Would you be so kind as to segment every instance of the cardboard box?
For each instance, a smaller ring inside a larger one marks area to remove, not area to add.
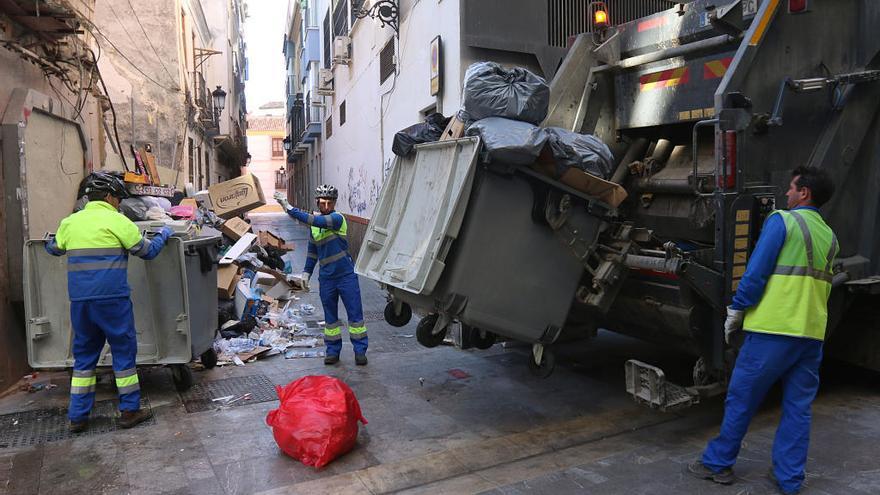
[[[223,234],[231,238],[232,240],[237,241],[245,234],[251,231],[251,225],[245,221],[238,217],[234,217],[227,220],[221,225],[220,229]]]
[[[208,192],[215,214],[222,218],[229,218],[265,205],[266,203],[264,195],[258,180],[253,174],[247,174],[231,180],[210,186]]]
[[[465,128],[465,123],[457,118],[457,114],[451,118],[449,123],[443,133],[439,141],[444,141],[456,139],[460,138],[464,136]]]
[[[217,277],[218,297],[222,299],[232,299],[235,294],[236,287],[241,278],[238,265],[232,264],[218,267]]]
[[[593,196],[606,203],[615,209],[627,198],[627,191],[620,185],[600,178],[573,167],[568,168],[560,177],[555,177],[555,166],[551,161],[545,160],[541,160],[532,166],[533,169],[558,181],[588,195]]]
[[[183,198],[179,204],[181,206],[191,206],[194,208],[198,209],[198,205],[196,199],[194,198]]]
[[[258,231],[258,244],[263,247],[271,247],[279,249],[282,249],[285,244],[281,238],[268,231]]]

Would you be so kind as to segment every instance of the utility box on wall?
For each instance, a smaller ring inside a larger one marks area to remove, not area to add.
[[[27,239],[43,237],[47,232],[54,232],[62,219],[72,213],[79,185],[86,173],[91,152],[81,123],[72,119],[57,100],[30,89],[20,88],[13,91],[0,124],[0,142],[4,182],[9,297],[15,301],[22,301],[23,246]]]

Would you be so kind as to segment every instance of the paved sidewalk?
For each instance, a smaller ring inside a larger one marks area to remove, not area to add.
[[[623,363],[631,357],[660,365],[676,379],[688,375],[692,358],[604,331],[594,341],[558,348],[560,365],[552,377],[538,380],[527,372],[528,346],[494,347],[488,351],[421,348],[414,339],[415,320],[404,328],[394,328],[377,319],[385,301],[377,285],[361,280],[370,338],[370,365],[355,367],[350,344],[345,344],[340,365],[326,368],[320,358],[289,360],[277,355],[241,367],[229,366],[195,373],[199,385],[229,378],[264,376],[280,386],[306,375],[325,374],[343,379],[356,393],[369,424],[361,428],[356,448],[319,471],[281,454],[264,419],[279,403],[273,401],[188,413],[165,368],[141,368],[141,387],[156,417],[153,425],[22,446],[1,444],[23,425],[0,426],[0,494],[30,495],[157,493],[225,495],[246,494],[444,493],[541,494],[773,494],[764,476],[770,464],[770,446],[778,417],[778,394],[770,398],[751,428],[737,468],[738,483],[727,488],[690,478],[684,471],[686,463],[697,457],[708,439],[717,434],[722,412],[722,399],[708,400],[693,409],[668,415],[637,406],[624,392]],[[835,367],[823,372],[823,385],[815,406],[806,494],[880,494],[876,454],[880,433],[880,396],[875,375]],[[0,400],[0,415],[66,406],[69,388],[67,372],[42,373],[40,378],[59,387],[30,394],[19,392]],[[298,246],[292,257],[295,268],[304,260],[306,231],[278,214],[253,217],[254,226],[268,225]],[[104,375],[98,385],[98,400],[113,399],[112,375]],[[303,300],[320,308],[315,288]]]

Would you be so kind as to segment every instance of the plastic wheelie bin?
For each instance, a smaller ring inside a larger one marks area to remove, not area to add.
[[[170,237],[166,246],[154,260],[146,261],[129,255],[128,281],[131,286],[138,346],[137,365],[170,365],[176,388],[183,391],[192,385],[192,374],[187,364],[196,356],[201,356],[206,367],[211,367],[217,362],[212,347],[217,327],[216,283],[217,279],[216,262],[220,245],[220,236],[185,239]],[[45,240],[29,240],[24,246],[24,290],[28,357],[30,366],[35,369],[58,368],[71,368],[74,362],[67,282],[66,257],[53,257],[44,250]],[[109,347],[105,345],[98,366],[109,366],[113,363]]]
[[[398,158],[384,186],[357,260],[356,273],[384,284],[391,298],[385,314],[391,324],[405,324],[412,307],[429,315],[420,322],[417,334],[420,343],[430,347],[441,343],[450,322],[459,321],[464,331],[475,332],[476,347],[483,347],[495,335],[540,346],[554,342],[564,327],[585,269],[547,224],[543,213],[552,185],[516,167],[481,163],[478,137],[418,145],[413,157]],[[597,239],[603,220],[588,214],[585,209],[573,208],[570,221],[578,227],[581,237]],[[537,349],[535,366],[541,368],[543,359],[552,359]]]

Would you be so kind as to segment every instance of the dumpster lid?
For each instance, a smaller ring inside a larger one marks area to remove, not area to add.
[[[460,139],[417,145],[415,154],[404,157],[396,157],[382,190],[358,257],[356,268],[358,274],[379,282],[416,294],[429,295],[433,290],[445,266],[445,259],[459,232],[469,199],[480,148],[480,141],[477,136]]]

